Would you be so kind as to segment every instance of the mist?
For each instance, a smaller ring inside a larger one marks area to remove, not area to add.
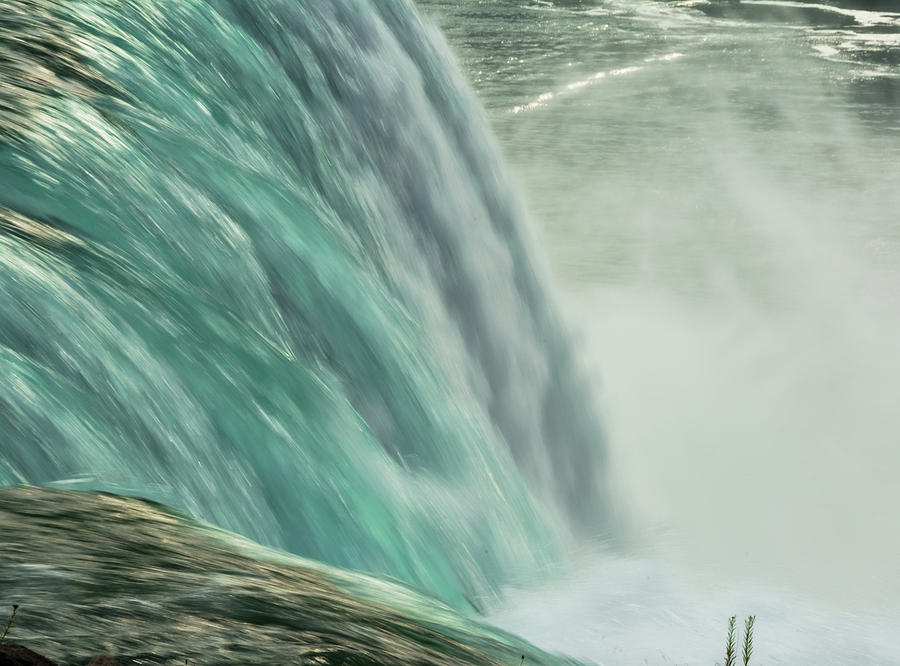
[[[689,570],[762,579],[835,601],[865,606],[897,597],[900,537],[890,521],[900,497],[892,472],[897,466],[896,434],[900,429],[900,356],[900,303],[897,298],[899,249],[895,215],[900,199],[895,163],[897,146],[856,112],[852,90],[837,87],[817,70],[820,63],[794,47],[775,46],[751,34],[732,47],[725,62],[692,54],[604,80],[575,97],[533,112],[553,116],[510,131],[511,141],[523,140],[531,158],[517,165],[539,221],[584,351],[603,389],[602,406],[610,433],[614,483],[638,542],[653,543]],[[541,141],[534,125],[551,122],[572,129]],[[555,159],[571,131],[570,164]]]
[[[624,551],[582,553],[558,580],[535,591],[511,590],[493,620],[543,645],[603,663],[706,663],[716,657],[728,615],[757,613],[760,619],[763,663],[895,663],[900,650],[889,628],[898,611],[900,544],[897,434],[900,430],[900,226],[900,113],[896,65],[900,16],[799,3],[692,3],[618,3],[582,8],[531,6],[536,25],[499,31],[510,43],[487,55],[473,36],[457,47],[475,77],[532,213],[582,355],[601,389],[598,407],[608,430],[612,492],[626,536]],[[532,46],[540,37],[556,45],[569,41],[548,51]]]

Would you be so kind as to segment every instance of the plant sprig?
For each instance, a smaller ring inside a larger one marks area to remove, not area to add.
[[[13,623],[18,609],[18,604],[13,604],[11,609],[13,609],[2,635],[0,635],[0,646],[4,643],[6,638]]]
[[[741,655],[743,666],[749,666],[753,650],[753,635],[756,617],[755,615],[749,615],[744,623],[743,642]],[[730,616],[728,623],[728,632],[726,644],[725,658],[725,662],[724,666],[736,666],[737,661],[737,652],[735,630],[736,632],[736,616]]]
[[[735,628],[736,620],[736,616],[730,616],[728,624],[728,633],[726,645],[725,662],[725,666],[735,666],[736,660]]]
[[[744,666],[748,666],[751,658],[753,647],[753,632],[756,615],[751,615],[746,619],[745,626],[743,648],[742,654]]]

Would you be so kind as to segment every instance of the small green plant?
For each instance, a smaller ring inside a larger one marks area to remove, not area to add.
[[[743,648],[742,656],[743,658],[743,665],[748,666],[751,658],[753,646],[753,632],[755,620],[755,616],[751,615],[746,619],[745,626]]]
[[[736,616],[732,616],[729,618],[728,629],[728,633],[726,645],[725,662],[725,666],[735,666],[736,660],[735,626],[736,622]]]
[[[749,666],[753,650],[753,634],[756,616],[752,615],[747,617],[744,626],[742,654],[741,652],[743,666]],[[735,634],[736,624],[736,616],[730,616],[728,623],[728,631],[725,655],[725,666],[735,666],[737,658],[736,638]]]
[[[12,604],[12,613],[3,632],[0,636],[0,646],[4,643],[6,638],[13,623],[15,618],[18,607],[18,604]]]

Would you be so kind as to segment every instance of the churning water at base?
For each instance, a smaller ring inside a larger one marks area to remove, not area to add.
[[[895,628],[898,614],[849,612],[784,589],[745,581],[699,581],[679,575],[658,559],[626,559],[596,556],[552,585],[508,592],[506,603],[487,617],[493,624],[526,638],[543,649],[560,652],[602,666],[640,664],[694,666],[710,666],[723,663],[727,618],[735,614],[741,621],[749,615],[756,615],[752,664],[777,665],[802,664],[836,666],[859,665],[882,666],[900,664],[900,639]]]
[[[463,607],[479,603],[500,583],[552,560],[572,534],[600,530],[604,524],[601,433],[590,396],[532,260],[520,205],[508,185],[487,124],[436,30],[426,27],[405,0],[271,0],[220,2],[165,0],[42,2],[3,0],[0,4],[0,137],[0,377],[0,482],[118,491],[157,499],[266,544],[336,565],[397,577]]]

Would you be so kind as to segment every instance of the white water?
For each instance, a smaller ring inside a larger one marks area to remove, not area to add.
[[[744,582],[732,585],[708,583],[702,586],[670,572],[657,560],[594,559],[590,566],[550,586],[508,593],[506,606],[489,618],[495,625],[524,636],[540,647],[606,666],[649,664],[711,665],[723,663],[727,616],[737,614],[739,623],[749,614],[757,615],[751,664],[780,664],[825,666],[872,665],[887,666],[900,663],[900,644],[895,617],[843,611],[784,590]]]

